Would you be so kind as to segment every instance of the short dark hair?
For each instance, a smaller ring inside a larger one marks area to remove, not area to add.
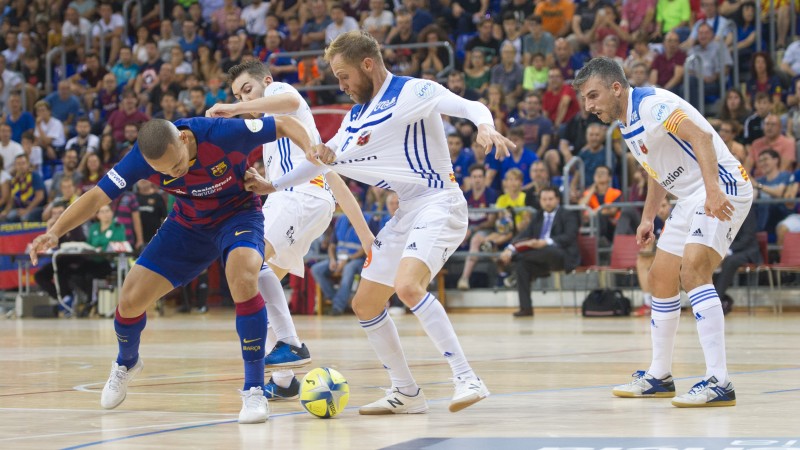
[[[614,175],[612,170],[609,166],[605,165],[598,165],[595,169],[595,173],[596,173],[598,169],[602,169],[606,170],[609,175],[610,176]]]
[[[560,201],[560,194],[559,189],[553,186],[547,186],[545,187],[540,189],[539,193],[540,197],[542,193],[547,192],[552,192]]]
[[[162,157],[166,151],[168,144],[177,142],[178,138],[178,129],[170,122],[163,119],[152,119],[142,125],[138,135],[138,142],[139,148],[143,156],[148,159],[156,160]],[[165,139],[165,137],[172,137],[172,139]]]
[[[235,65],[228,70],[228,82],[231,84],[239,77],[243,74],[248,74],[259,80],[272,75],[267,65],[256,59]]]
[[[770,148],[771,149],[766,149],[759,153],[759,159],[761,155],[767,155],[773,158],[773,159],[777,159],[780,165],[781,158],[780,154],[776,151],[775,150]]]
[[[483,164],[477,163],[470,166],[467,173],[470,174],[476,170],[480,170],[485,176],[486,170],[486,169]]]
[[[91,124],[91,122],[88,116],[79,116],[81,117],[77,118],[76,123],[77,125],[77,122],[85,122]]]
[[[590,77],[597,77],[604,81],[606,86],[610,87],[615,82],[619,82],[623,88],[629,87],[629,83],[621,66],[615,60],[605,57],[595,57],[583,66],[575,76],[572,85],[576,90],[580,90],[583,84],[587,82]]]

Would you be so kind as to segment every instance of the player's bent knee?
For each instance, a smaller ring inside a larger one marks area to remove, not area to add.
[[[398,296],[404,304],[410,307],[415,305],[425,294],[426,291],[417,284],[409,282],[402,282],[396,284],[395,288]]]

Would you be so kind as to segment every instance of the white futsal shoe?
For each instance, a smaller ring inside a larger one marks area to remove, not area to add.
[[[128,383],[134,379],[134,377],[140,373],[143,367],[143,363],[140,357],[136,364],[130,369],[124,366],[120,366],[116,361],[113,362],[111,372],[107,381],[104,386],[101,396],[101,406],[105,409],[112,409],[116,407],[124,401],[127,393]]]
[[[372,403],[362,406],[359,410],[359,414],[364,415],[412,414],[421,414],[427,412],[428,405],[424,394],[420,388],[415,396],[408,396],[402,393],[397,388],[388,391],[386,396]]]
[[[239,414],[238,422],[241,424],[249,424],[262,423],[266,422],[269,416],[269,409],[267,400],[261,387],[252,387],[247,391],[239,391],[242,397],[243,406]]]
[[[490,395],[489,390],[481,379],[474,375],[467,377],[457,377],[454,379],[455,393],[449,406],[449,411],[454,413],[482,400]]]

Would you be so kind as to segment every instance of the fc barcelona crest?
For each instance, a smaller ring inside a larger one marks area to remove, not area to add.
[[[644,141],[640,139],[639,141],[638,139],[638,143],[643,154],[648,154],[648,150],[644,143]]]
[[[370,130],[366,130],[361,133],[357,140],[357,145],[360,146],[366,145],[369,141],[370,140],[371,132]]]
[[[216,177],[219,177],[223,175],[226,171],[228,167],[226,163],[224,161],[219,163],[211,169],[212,175]]]

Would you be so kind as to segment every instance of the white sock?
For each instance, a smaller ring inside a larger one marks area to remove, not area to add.
[[[359,322],[367,335],[369,341],[384,367],[389,373],[393,388],[397,388],[403,395],[413,396],[418,393],[419,388],[412,376],[403,352],[396,327],[385,308],[378,316],[372,319]]]
[[[651,365],[647,372],[652,376],[660,379],[671,373],[671,369],[675,339],[679,323],[680,315],[680,294],[670,298],[663,299],[652,297],[651,321],[652,359]]]
[[[651,293],[647,292],[643,292],[643,304],[647,306],[651,306],[652,302],[652,297]]]
[[[433,342],[437,349],[447,360],[451,367],[454,377],[465,376],[476,376],[467,361],[451,323],[443,307],[434,295],[427,293],[423,299],[411,310],[420,321],[424,330]]]
[[[294,372],[291,370],[283,370],[279,371],[272,372],[271,377],[274,383],[280,387],[284,388],[288,388],[294,378]]]
[[[718,293],[712,284],[706,284],[692,290],[689,294],[696,321],[700,341],[704,354],[707,368],[705,379],[714,376],[722,386],[729,381],[726,360],[724,324],[724,315]]]
[[[258,282],[259,291],[264,299],[266,305],[269,324],[272,328],[275,334],[276,339],[287,343],[299,347],[301,344],[291,317],[288,305],[283,288],[279,280],[276,275],[268,265],[265,263],[259,273]]]

